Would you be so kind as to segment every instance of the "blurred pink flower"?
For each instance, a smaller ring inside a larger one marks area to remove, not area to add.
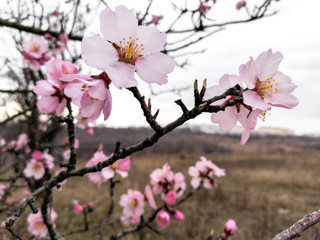
[[[0,198],[1,198],[5,191],[8,186],[3,184],[0,184]]]
[[[166,204],[171,205],[173,205],[175,203],[176,195],[174,192],[168,192],[165,196],[164,200]]]
[[[119,174],[120,176],[124,178],[128,176],[128,172],[130,169],[131,164],[130,157],[130,156],[127,157],[123,159],[120,159],[113,163],[112,165],[102,169],[101,173],[105,179],[110,179],[114,177],[115,176],[115,172]]]
[[[201,14],[206,15],[206,14],[211,8],[212,7],[206,4],[208,3],[201,1],[200,2],[199,10]]]
[[[163,210],[160,210],[157,214],[155,219],[157,224],[161,227],[164,228],[168,227],[170,223],[170,218],[169,214],[166,210],[162,209]]]
[[[81,114],[82,116],[87,118],[91,121],[95,121],[100,115],[102,110],[104,115],[104,120],[107,120],[110,115],[112,106],[112,98],[109,89],[110,80],[108,76],[104,73],[97,76],[91,76],[79,74],[68,75],[64,75],[59,79],[69,83],[66,87],[64,91],[65,95],[71,98],[73,103],[80,108]]]
[[[88,210],[92,211],[94,207],[94,202],[89,202],[87,205]]]
[[[95,152],[93,157],[90,159],[86,165],[86,167],[92,166],[95,165],[100,162],[107,160],[109,158],[102,152],[104,151],[98,151],[96,152]],[[109,179],[105,179],[102,174],[101,172],[95,172],[93,173],[89,173],[88,176],[90,180],[91,181],[99,186],[101,185],[101,183],[106,181]]]
[[[181,212],[177,210],[171,210],[170,212],[172,215],[176,220],[181,222],[184,221],[184,214]]]
[[[123,207],[123,216],[132,216],[140,218],[144,213],[144,196],[140,191],[131,189],[128,189],[128,190],[127,194],[122,194],[120,198],[119,204]]]
[[[28,41],[24,41],[22,46],[24,52],[28,52],[28,54],[34,58],[38,59],[42,57],[42,55],[48,52],[49,47],[47,42],[45,42],[43,38],[39,36],[35,36],[32,40]]]
[[[147,186],[146,184],[145,189],[144,195],[145,199],[153,209],[156,209],[157,208],[155,200],[150,186],[148,184]]]
[[[32,158],[36,160],[40,160],[44,157],[43,156],[41,151],[34,151],[32,154]]]
[[[53,50],[53,54],[56,55],[61,55],[63,51],[67,48],[67,44],[69,40],[68,35],[66,34],[60,34],[55,42],[55,45]]]
[[[239,10],[243,7],[246,6],[246,0],[242,0],[238,2],[237,1],[236,8],[238,10]]]
[[[24,170],[24,175],[29,178],[32,177],[37,180],[41,179],[44,176],[45,172],[44,164],[40,161],[34,160],[36,159],[31,159],[31,161],[29,161],[25,169]]]
[[[75,205],[74,203],[74,211],[75,213],[79,213],[83,211],[83,206],[80,205],[76,203]]]
[[[203,182],[203,186],[208,189],[212,188],[212,186],[217,186],[216,180],[212,177],[214,176],[219,177],[225,176],[225,170],[220,168],[213,163],[212,162],[212,161],[206,159],[206,157],[202,156],[201,156],[199,161],[197,161],[195,166],[190,166],[188,170],[189,175],[192,177],[191,181],[191,185],[194,189],[198,187],[200,185],[201,181]]]
[[[81,113],[79,113],[76,117],[77,120],[76,125],[77,126],[82,129],[86,131],[84,132],[89,136],[90,136],[94,135],[94,131],[92,127],[90,126],[94,124],[94,121],[90,121],[90,119],[81,115]]]
[[[103,39],[97,35],[90,37],[84,37],[82,41],[82,57],[86,64],[106,72],[114,84],[119,88],[127,88],[135,86],[138,84],[134,76],[135,71],[142,80],[151,83],[163,84],[167,83],[167,75],[173,71],[175,64],[172,58],[160,52],[163,48],[165,43],[166,37],[166,33],[160,33],[155,27],[142,26],[138,26],[138,22],[133,12],[121,5],[113,11],[108,7],[101,12],[100,17],[100,30],[103,36]]]
[[[120,222],[121,220],[122,224],[127,225],[133,223],[131,224],[136,224],[140,222],[140,217],[133,215],[123,215],[120,218]]]
[[[239,68],[239,75],[241,79],[247,86],[248,90],[243,93],[244,103],[250,106],[254,109],[258,109],[264,112],[274,106],[278,107],[291,108],[296,107],[299,103],[296,97],[291,94],[296,87],[291,81],[289,77],[278,71],[278,67],[283,58],[282,54],[279,52],[273,53],[271,49],[261,54],[254,60],[251,56],[250,59],[246,64],[242,64]]]
[[[153,25],[158,25],[160,20],[163,19],[163,15],[152,15],[151,23],[155,24]]]
[[[43,221],[42,215],[40,211],[36,214],[29,214],[28,219],[27,217],[28,225],[28,230],[32,235],[36,236],[45,237],[47,234],[47,228]],[[52,209],[51,208],[51,212],[49,209],[48,213],[50,217],[53,224],[53,228],[55,228],[55,224],[54,222],[55,220],[58,216],[56,212]]]
[[[236,232],[237,228],[238,228],[235,221],[233,219],[229,219],[225,224],[224,232],[226,236],[227,237],[228,237],[232,235]]]

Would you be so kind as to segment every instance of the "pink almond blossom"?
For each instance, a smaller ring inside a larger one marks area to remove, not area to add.
[[[202,15],[206,15],[206,14],[211,8],[211,6],[207,5],[205,2],[201,1],[200,2],[199,11]]]
[[[165,228],[169,226],[170,222],[170,216],[168,212],[165,210],[163,209],[159,211],[156,216],[155,220],[158,225],[163,228]]]
[[[143,26],[138,26],[138,20],[132,11],[121,5],[116,7],[114,12],[108,7],[101,12],[100,17],[100,28],[103,38],[97,35],[90,37],[84,37],[82,41],[82,57],[86,64],[106,72],[117,88],[127,88],[135,86],[138,84],[134,76],[135,71],[140,78],[148,83],[152,83],[163,84],[167,83],[167,75],[173,71],[175,64],[172,58],[160,52],[163,48],[165,43],[166,37],[166,33],[160,33],[155,27]]]
[[[244,128],[241,139],[241,144],[245,144],[249,138],[251,131],[256,127],[257,121],[257,116],[264,112],[260,110],[252,110],[245,107],[242,104],[238,103],[233,106],[226,107],[224,111],[220,111],[216,113],[212,113],[211,120],[213,123],[217,123],[222,131],[229,131],[236,126],[237,122],[240,122]],[[222,94],[230,88],[238,84],[243,87],[241,80],[238,76],[225,74],[219,80],[219,85],[213,86],[206,89],[205,95],[205,99],[209,99],[215,96]],[[233,98],[233,96],[229,96],[225,99],[222,99],[213,103],[212,105],[216,105],[223,104],[224,102]]]
[[[236,223],[233,219],[229,219],[225,224],[224,232],[227,238],[228,237],[232,235],[236,232],[237,228],[238,228]]]
[[[42,215],[40,211],[36,214],[29,214],[28,219],[27,217],[28,225],[28,231],[35,236],[45,237],[47,234],[47,228],[43,221]],[[55,224],[54,222],[58,215],[52,208],[51,211],[49,209],[48,213],[50,217],[53,224],[53,228],[55,228]]]
[[[124,158],[125,159],[120,159],[113,163],[112,165],[102,169],[101,173],[105,179],[110,179],[114,177],[116,172],[117,173],[123,178],[125,178],[128,176],[128,172],[130,169],[131,163],[129,155],[128,157]]]
[[[41,97],[42,98],[38,101],[37,106],[42,112],[47,113],[55,112],[58,116],[62,115],[63,112],[66,106],[66,100],[59,86],[57,85],[53,82],[49,80],[39,80],[41,81],[37,81],[36,85],[33,90],[35,93]]]
[[[97,76],[91,76],[79,74],[64,75],[59,79],[69,83],[64,90],[65,95],[71,98],[73,103],[80,108],[81,114],[83,117],[87,118],[91,121],[95,121],[100,115],[102,110],[104,116],[104,120],[107,120],[110,115],[112,107],[112,98],[109,89],[110,80],[106,73],[103,73]]]
[[[25,169],[24,170],[24,175],[29,178],[32,177],[37,180],[41,179],[44,175],[45,173],[45,169],[44,164],[40,161],[33,159],[30,160],[32,161],[29,161]]]
[[[49,47],[47,42],[45,42],[43,38],[39,36],[35,36],[32,40],[23,42],[23,50],[24,52],[28,52],[32,57],[37,58],[37,59],[42,57],[42,55],[48,52]]]
[[[165,203],[169,205],[173,205],[175,202],[176,198],[176,194],[174,192],[171,192],[167,193],[164,199]]]
[[[60,78],[61,76],[71,74],[78,74],[78,71],[76,66],[69,62],[61,60],[56,58],[57,59],[50,60],[50,61],[46,63],[47,75],[47,79],[48,79],[55,83],[59,88],[63,88],[66,86],[66,82],[61,81]]]
[[[154,209],[157,209],[156,203],[154,197],[150,186],[148,185],[146,185],[144,195],[145,201],[147,201],[150,206]]]
[[[296,97],[291,94],[296,87],[291,81],[291,79],[278,70],[279,65],[283,58],[282,54],[278,52],[273,53],[271,49],[261,54],[254,60],[251,56],[249,61],[239,67],[239,75],[241,79],[247,86],[248,90],[243,93],[244,103],[250,106],[254,109],[259,109],[264,112],[274,106],[278,107],[291,108],[297,106],[299,102]]]
[[[206,159],[206,157],[202,156],[201,156],[199,161],[197,161],[195,166],[190,166],[188,170],[189,175],[192,177],[191,182],[191,186],[195,189],[199,186],[201,182],[203,182],[203,186],[208,189],[212,188],[213,186],[216,187],[217,185],[216,181],[213,177],[213,176],[220,177],[225,176],[225,170],[220,168],[217,166],[211,161]]]
[[[236,8],[238,10],[239,10],[245,6],[246,6],[247,3],[246,0],[242,0],[238,2],[237,1]]]
[[[74,211],[75,213],[79,213],[83,211],[83,206],[79,204],[75,203],[74,206]]]
[[[36,160],[40,160],[44,157],[43,156],[41,151],[34,151],[32,154],[32,158]]]
[[[123,207],[123,216],[131,216],[138,217],[138,218],[144,214],[144,196],[140,191],[131,189],[128,189],[128,190],[127,194],[122,194],[120,198],[119,204]]]
[[[163,15],[152,15],[151,23],[155,24],[153,25],[158,25],[160,20],[163,19]]]
[[[109,158],[102,152],[104,151],[99,151],[95,152],[93,157],[87,162],[86,167],[89,167],[97,164],[100,162],[107,160]],[[88,176],[90,180],[91,181],[99,186],[100,186],[102,182],[105,182],[109,179],[105,179],[102,174],[101,172],[92,172],[94,173],[89,173]]]
[[[173,210],[175,209],[171,210],[170,212],[172,215],[176,220],[181,222],[184,221],[184,214],[181,212],[177,210]]]

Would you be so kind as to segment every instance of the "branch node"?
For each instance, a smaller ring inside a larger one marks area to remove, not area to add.
[[[188,111],[187,107],[185,105],[182,101],[183,100],[179,99],[174,102],[178,105],[179,105],[183,112],[183,113],[187,113]]]

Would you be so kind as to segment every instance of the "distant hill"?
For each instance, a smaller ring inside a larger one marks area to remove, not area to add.
[[[240,146],[240,135],[216,134],[209,134],[201,132],[191,131],[190,129],[182,128],[168,134],[159,140],[153,147],[146,149],[141,153],[136,153],[141,155],[162,154],[197,154],[197,155],[213,153],[274,153],[297,152],[308,149],[320,149],[320,138],[289,136],[268,135],[266,136],[252,135],[246,145]],[[125,147],[140,142],[153,133],[153,131],[147,128],[94,128],[95,135],[91,136],[87,136],[82,129],[76,129],[76,136],[80,141],[80,147],[78,150],[79,156],[87,158],[92,156],[93,152],[97,149],[98,145],[102,142],[105,153],[112,153],[115,147],[116,141],[121,141],[121,147]]]

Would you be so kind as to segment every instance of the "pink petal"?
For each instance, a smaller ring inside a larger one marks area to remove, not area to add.
[[[42,112],[46,113],[50,113],[56,111],[57,108],[59,104],[58,97],[43,97],[38,101],[37,106]]]
[[[265,103],[257,93],[257,92],[249,90],[248,90],[243,93],[244,103],[250,106],[254,109],[259,109],[263,111],[265,111],[270,108],[270,104]]]
[[[88,92],[91,97],[101,100],[105,100],[107,99],[109,90],[106,87],[103,80],[95,80],[95,85],[91,86],[91,88],[89,88]]]
[[[124,171],[120,171],[117,169],[116,171],[122,178],[126,178],[128,176],[128,172]]]
[[[111,113],[112,107],[112,98],[111,93],[109,90],[107,93],[107,100],[106,100],[103,108],[104,120],[107,120],[109,117]]]
[[[56,110],[56,114],[59,116],[61,116],[66,106],[67,101],[66,101],[65,97],[63,100],[62,98],[61,104],[60,102]]]
[[[37,81],[36,85],[33,90],[37,95],[44,96],[49,96],[55,93],[56,91],[52,86],[47,80],[39,80],[41,81]]]
[[[115,174],[113,170],[109,167],[105,168],[103,168],[101,172],[103,177],[106,179],[110,179],[114,177]]]
[[[86,64],[92,67],[94,67],[100,70],[104,70],[108,64],[118,61],[119,57],[118,58],[118,53],[114,47],[108,42],[104,39],[96,35],[95,36],[89,37],[84,37],[82,41],[82,49],[83,51],[81,56]]]
[[[256,66],[252,57],[250,57],[250,60],[245,64],[240,65],[239,70],[239,75],[241,79],[246,85],[249,89],[254,89],[256,84],[257,78],[258,77],[257,74]]]
[[[118,89],[133,87],[138,85],[138,83],[134,77],[134,72],[136,69],[136,67],[130,64],[122,62],[116,62],[112,64],[107,66],[106,66],[105,70],[116,87],[120,88]]]
[[[270,48],[269,50],[260,54],[255,61],[256,68],[260,74],[259,73],[260,80],[262,80],[274,75],[277,71],[280,63],[283,59],[283,57],[281,53],[280,52],[272,53],[272,51]]]
[[[136,59],[137,73],[140,78],[146,82],[151,83],[163,84],[167,83],[167,74],[171,73],[175,67],[175,63],[172,58],[162,53],[156,53],[140,58]]]
[[[91,99],[89,95],[85,93],[82,98],[81,101],[81,112],[82,116],[87,117],[92,121],[96,120],[99,117],[102,110],[103,109],[104,101],[97,100],[93,99]]]
[[[138,29],[136,37],[138,38],[137,44],[143,44],[144,51],[143,49],[141,53],[143,55],[147,55],[153,53],[159,52],[163,49],[166,39],[166,35],[165,33],[161,33],[158,29],[154,27],[144,26],[139,26]]]
[[[281,107],[286,108],[291,108],[296,107],[299,103],[298,99],[294,96],[293,95],[285,94],[278,93],[268,99],[270,104],[273,106]]]
[[[100,17],[100,30],[104,38],[112,42],[117,44],[119,46],[121,40],[124,38],[128,41],[129,37],[135,38],[138,26],[138,22],[132,10],[128,10],[125,6],[120,5],[115,8],[115,12],[108,7],[101,12]]]
[[[72,99],[72,103],[79,107],[81,107],[81,100],[84,93],[85,92],[81,91],[82,88],[80,87],[84,84],[81,82],[74,82],[67,84],[67,85],[64,90],[64,94],[70,98]]]
[[[226,111],[221,111],[217,113],[213,113],[211,116],[211,119],[213,123],[215,123],[219,124],[220,129],[224,131],[229,131],[235,126],[237,122],[236,113],[235,107],[228,107],[224,110]]]

